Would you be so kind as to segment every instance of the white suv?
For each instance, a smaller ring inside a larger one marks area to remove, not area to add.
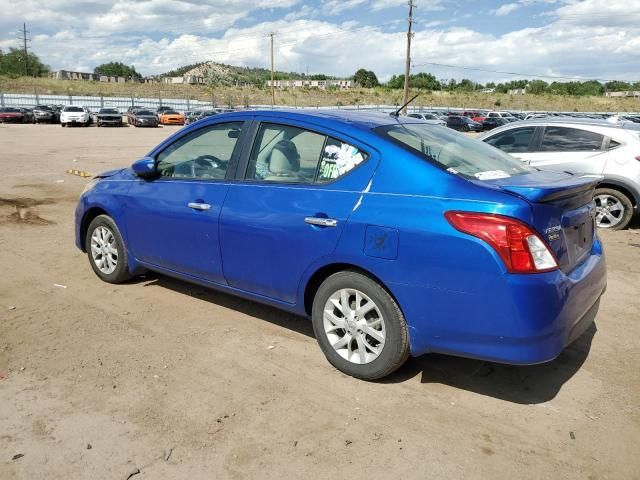
[[[69,125],[77,125],[88,126],[90,121],[90,116],[88,111],[84,107],[71,105],[63,108],[60,115],[60,122],[62,127]]]
[[[600,228],[624,229],[629,223],[640,202],[640,125],[629,122],[614,124],[600,120],[553,117],[549,118],[527,120],[502,126],[478,137],[478,139],[490,144],[532,166],[545,170],[556,170],[605,176],[595,192],[596,222]]]

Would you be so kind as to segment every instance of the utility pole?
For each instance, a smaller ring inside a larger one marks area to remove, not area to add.
[[[275,104],[275,100],[274,69],[274,37],[275,33],[272,32],[268,35],[270,36],[271,54],[271,103],[272,109]]]
[[[409,82],[410,72],[411,54],[410,52],[411,48],[412,32],[413,14],[413,10],[415,7],[413,0],[409,0],[408,4],[409,8],[408,26],[407,37],[406,61],[405,70],[404,86],[403,99],[403,105],[408,102],[408,96]],[[407,107],[405,106],[402,113],[406,115]]]
[[[28,61],[28,52],[27,43],[28,39],[27,37],[27,33],[29,33],[26,29],[26,23],[23,23],[22,36],[23,44],[24,66],[24,70],[25,76],[29,76]]]

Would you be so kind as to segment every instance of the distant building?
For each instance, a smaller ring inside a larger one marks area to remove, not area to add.
[[[485,88],[481,90],[481,93],[490,94],[495,92],[495,88]]]
[[[507,93],[510,95],[522,95],[526,94],[526,88],[520,88],[518,89],[509,89]]]
[[[618,91],[614,92],[605,92],[605,96],[608,97],[640,97],[640,91]]]
[[[79,72],[63,70],[57,70],[49,74],[49,77],[54,79],[61,80],[93,81],[97,81],[107,83],[124,83],[130,81],[137,81],[134,79],[121,76],[110,76],[95,74],[96,73]]]
[[[182,76],[168,77],[163,77],[163,83],[168,84],[181,84],[198,85],[202,85],[206,83],[206,79],[202,76],[190,75],[186,75]]]
[[[292,79],[290,80],[274,80],[273,85],[274,83],[275,88],[315,88],[325,90],[325,89],[334,87],[343,90],[349,89],[354,87],[354,83],[352,80],[344,79],[311,80],[307,79]],[[266,82],[267,87],[271,87],[271,79]]]

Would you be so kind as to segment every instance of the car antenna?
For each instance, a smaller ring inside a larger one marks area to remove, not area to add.
[[[401,111],[420,95],[420,93],[417,94],[409,100],[403,105],[394,112],[389,115],[393,116],[398,117]]]

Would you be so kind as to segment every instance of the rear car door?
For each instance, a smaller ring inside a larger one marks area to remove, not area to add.
[[[523,163],[529,163],[530,159],[529,156],[532,145],[536,136],[536,127],[532,126],[525,127],[513,128],[498,133],[486,139],[485,142],[523,161]]]
[[[543,170],[567,171],[573,173],[602,174],[608,158],[605,142],[605,135],[578,127],[546,126],[541,135],[539,143],[533,147],[531,152],[527,154],[530,164]]]
[[[137,180],[129,191],[126,213],[128,244],[134,256],[139,260],[150,265],[213,282],[224,283],[220,254],[218,231],[219,216],[229,185],[228,178],[238,157],[241,144],[240,137],[243,130],[243,122],[231,121],[202,127],[178,138],[156,155],[156,162],[159,176],[152,180]]]
[[[250,154],[245,160],[245,166],[239,168],[237,181],[230,185],[220,217],[220,238],[225,281],[232,287],[288,303],[295,303],[301,278],[310,266],[333,252],[346,222],[371,178],[379,157],[374,150],[357,142],[349,137],[302,123],[267,117],[254,125],[255,137]]]

